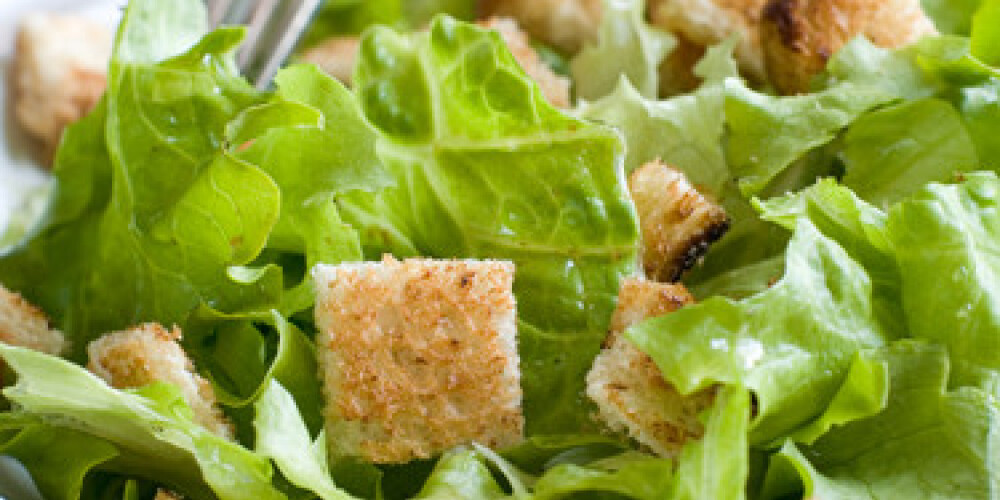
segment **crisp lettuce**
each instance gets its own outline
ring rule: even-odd
[[[811,445],[801,446],[787,440],[772,460],[761,498],[788,498],[792,497],[862,499],[919,498],[983,499],[997,497],[1000,462],[996,451],[1000,441],[1000,407],[993,398],[973,388],[945,389],[949,377],[946,350],[939,346],[908,341],[899,343],[870,354],[888,366],[891,390],[885,410],[869,418],[858,420],[828,432]]]

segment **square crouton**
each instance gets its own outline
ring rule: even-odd
[[[690,268],[704,255],[710,244],[717,240],[728,230],[729,222],[724,209],[700,193],[689,183],[684,174],[657,160],[643,165],[630,175],[628,185],[637,209],[642,237],[642,261],[648,277],[657,281],[672,282],[679,280],[683,272]]]
[[[352,456],[379,463],[400,463],[419,458],[428,458],[459,444],[476,442],[498,449],[521,441],[523,424],[516,343],[516,312],[512,287],[514,267],[511,262],[493,261],[406,259],[401,262],[387,256],[382,262],[351,263],[334,266],[318,265],[312,270],[317,289],[316,320],[318,328],[317,347],[326,405],[325,414],[331,454],[339,457]]]
[[[233,426],[219,408],[212,385],[195,371],[192,362],[178,342],[181,337],[180,329],[168,330],[156,323],[148,323],[125,330],[107,334],[90,343],[87,350],[89,358],[88,369],[115,388],[137,388],[156,382],[170,383],[178,388],[185,401],[194,413],[194,420],[211,432],[228,439],[233,439]]]
[[[0,342],[10,345],[27,348],[53,355],[59,355],[66,350],[67,344],[62,332],[50,328],[48,319],[42,311],[17,294],[0,285]]]
[[[36,13],[28,16],[22,21],[16,40],[13,79],[16,118],[25,130],[41,141],[50,157],[58,145],[63,129],[88,113],[99,100],[105,90],[107,71],[112,49],[112,36],[109,30],[84,18],[61,15]]]
[[[683,285],[658,283],[629,278],[623,283],[605,347],[596,359],[587,377],[587,394],[598,406],[598,418],[615,432],[625,432],[643,446],[664,457],[675,456],[686,441],[702,437],[704,430],[698,414],[714,402],[714,390],[710,389],[688,396],[682,396],[662,376],[654,361],[623,336],[625,329],[648,318],[664,315],[694,301]]]

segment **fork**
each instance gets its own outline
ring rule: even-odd
[[[247,25],[246,39],[237,53],[237,64],[245,76],[259,89],[265,89],[269,87],[274,76],[293,51],[323,0],[205,0],[208,7],[209,21],[214,28],[223,25]]]

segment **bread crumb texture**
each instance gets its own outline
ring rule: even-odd
[[[681,284],[656,283],[638,279],[627,279],[623,283],[607,340],[587,377],[587,394],[598,406],[597,418],[613,431],[626,433],[637,442],[660,456],[671,457],[677,454],[686,441],[700,438],[705,431],[698,415],[714,403],[715,389],[707,389],[688,396],[683,396],[663,378],[654,361],[623,336],[623,332],[629,327],[646,319],[670,313],[695,300]]]
[[[185,401],[194,413],[194,420],[210,431],[228,439],[234,438],[232,425],[219,409],[212,384],[195,372],[192,362],[178,342],[182,335],[178,327],[168,330],[158,324],[147,323],[130,329],[107,334],[90,343],[87,350],[89,357],[88,369],[115,388],[137,388],[156,382],[170,383],[178,388]]]
[[[67,349],[67,343],[62,332],[50,328],[48,319],[42,311],[30,303],[17,293],[11,291],[0,285],[0,342],[10,345],[27,348],[53,355],[59,355]]]
[[[459,444],[477,442],[497,449],[518,443],[522,439],[523,423],[516,342],[516,311],[512,288],[514,264],[502,261],[408,259],[401,262],[387,256],[382,262],[315,266],[313,273],[317,289],[316,321],[318,326],[317,346],[326,405],[325,414],[331,453],[335,456],[354,456],[378,463],[399,463],[433,456]]]

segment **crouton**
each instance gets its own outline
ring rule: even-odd
[[[323,390],[326,399],[325,416],[331,454],[338,457],[351,456],[378,463],[397,463],[434,456],[454,446],[475,441],[496,449],[512,445],[522,440],[523,422],[516,342],[516,314],[512,285],[514,268],[511,262],[493,261],[407,259],[401,262],[387,256],[382,262],[352,263],[335,266],[318,265],[312,270],[317,290],[315,317],[319,331],[316,338]]]
[[[580,50],[586,42],[593,42],[596,38],[597,32],[601,19],[603,7],[603,0],[483,0],[480,4],[480,10],[484,17],[493,16],[509,17],[514,19],[533,37],[567,54],[573,54]]]
[[[568,78],[555,74],[540,58],[535,50],[531,45],[529,37],[519,28],[517,22],[509,18],[492,17],[479,23],[484,27],[497,30],[512,54],[522,68],[539,86],[546,100],[557,107],[565,108],[570,106],[570,82]]]
[[[693,43],[682,36],[678,35],[676,47],[667,55],[658,68],[659,80],[659,93],[663,96],[670,96],[690,92],[698,88],[701,83],[701,78],[694,73],[694,68],[706,53],[706,47]]]
[[[51,159],[65,127],[86,115],[99,100],[106,86],[106,78],[112,43],[111,33],[103,27],[80,17],[35,13],[24,18],[17,35],[13,69],[14,109],[18,121],[27,132],[41,142],[47,158]]]
[[[931,20],[925,15],[919,0],[772,0],[765,8],[761,30],[763,48],[768,76],[777,89],[786,95],[808,91],[813,77],[824,69],[829,58],[851,39],[862,34],[878,46],[894,48],[910,44],[923,36],[935,34],[936,30]]]
[[[728,230],[729,222],[725,210],[696,190],[682,173],[658,161],[653,161],[642,166],[630,175],[628,183],[638,214],[642,238],[642,262],[648,277],[657,281],[675,281],[704,255],[709,245],[718,239]]]
[[[332,37],[303,52],[301,56],[302,61],[315,64],[324,71],[348,86],[352,84],[353,73],[359,54],[360,41],[358,37],[344,36],[342,37]]]
[[[153,500],[182,500],[184,497],[174,491],[162,489],[157,489],[156,495]]]
[[[744,74],[754,80],[763,81],[766,76],[763,54],[760,42],[759,31],[762,10],[768,0],[649,0],[648,7],[650,23],[673,32],[691,43],[706,47],[720,43],[735,34],[739,36],[739,41],[735,49],[734,54]]]
[[[648,318],[665,315],[695,301],[683,285],[656,283],[638,279],[626,279],[623,283],[609,333],[602,351],[597,357],[587,377],[587,394],[598,406],[597,418],[614,431],[626,433],[637,442],[660,456],[674,457],[688,440],[700,438],[705,431],[698,415],[714,402],[715,388],[704,390],[688,396],[681,396],[674,387],[664,380],[655,362],[622,335],[627,328]]]
[[[192,362],[178,342],[182,334],[176,327],[169,331],[156,323],[148,323],[126,330],[107,334],[90,343],[87,349],[89,357],[88,369],[115,388],[137,388],[156,382],[163,382],[175,385],[193,412],[195,421],[213,433],[228,439],[234,438],[232,425],[217,406],[212,384],[196,373]]]
[[[0,342],[10,345],[32,349],[52,355],[59,355],[66,350],[67,343],[62,332],[50,328],[49,321],[45,314],[39,309],[28,302],[21,296],[0,285]]]

